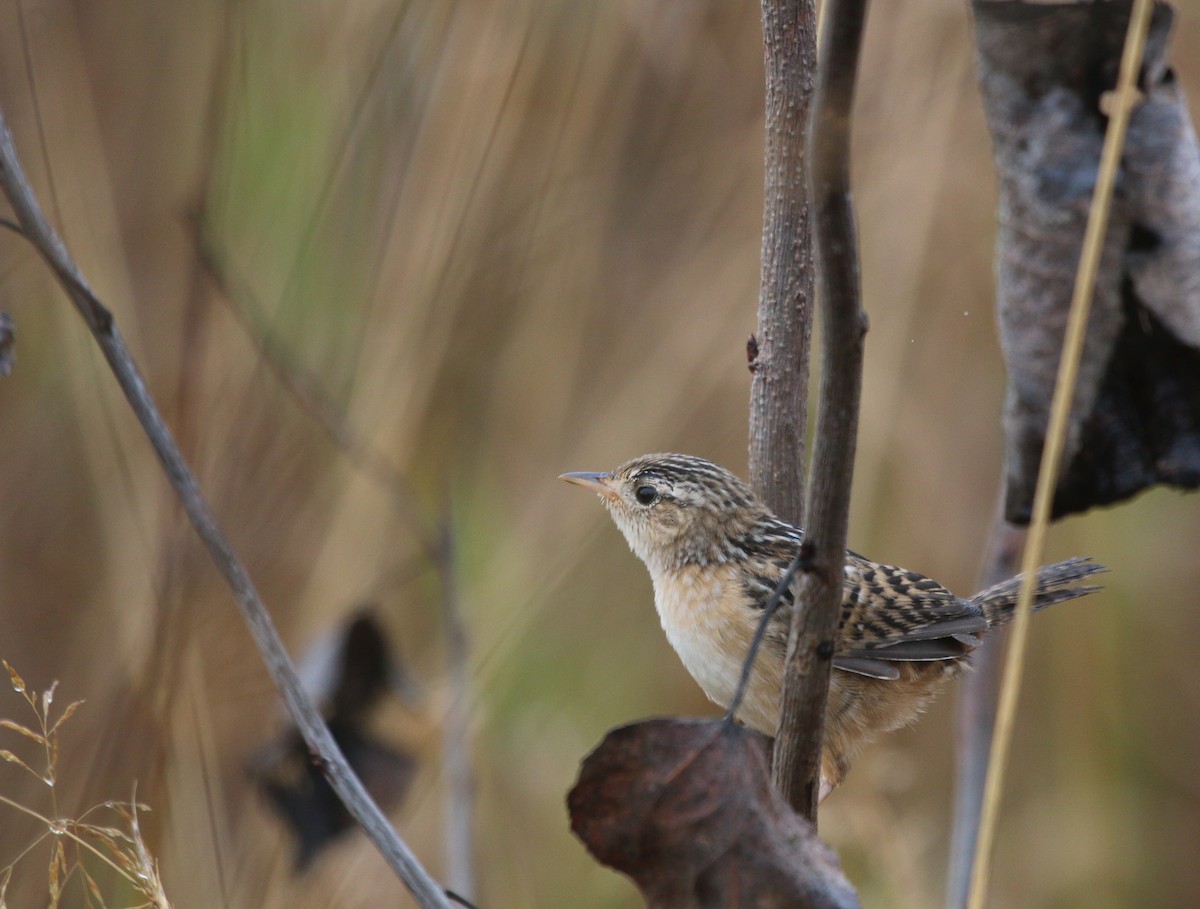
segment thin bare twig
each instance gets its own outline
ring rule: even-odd
[[[1134,0],[1114,95],[1114,108],[1108,123],[1081,253],[1040,466],[1027,542],[1021,563],[1024,578],[1013,622],[985,788],[982,814],[973,865],[969,909],[982,909],[986,901],[991,853],[1020,686],[1037,569],[1040,564],[1064,447],[1067,423],[1075,390],[1098,268],[1126,131],[1137,94],[1137,80],[1154,0]]]
[[[178,494],[192,524],[230,588],[248,629],[300,732],[336,792],[411,893],[424,909],[449,909],[448,898],[389,823],[347,763],[316,708],[302,686],[295,669],[248,574],[219,525],[145,385],[144,379],[116,326],[111,313],[93,293],[55,231],[45,219],[20,164],[6,121],[0,110],[0,182],[25,235],[46,262],[91,331],[159,459],[171,485]]]
[[[448,513],[442,521],[436,564],[442,595],[442,612],[446,641],[446,669],[449,697],[443,723],[442,758],[446,777],[444,834],[447,884],[450,889],[468,899],[476,897],[474,850],[474,817],[475,783],[471,763],[470,731],[469,724],[472,707],[468,635],[462,614],[457,585],[455,533]]]
[[[358,470],[388,494],[394,508],[416,537],[422,555],[436,570],[441,591],[443,625],[446,636],[446,675],[450,694],[443,722],[442,758],[446,774],[444,847],[448,893],[458,901],[476,896],[474,844],[474,779],[471,763],[469,724],[473,707],[469,659],[469,641],[462,616],[457,579],[455,538],[448,509],[434,535],[419,508],[410,483],[393,461],[357,431],[317,377],[296,366],[281,343],[264,328],[262,320],[247,310],[253,299],[243,282],[235,282],[212,248],[202,224],[197,221],[194,230],[198,258],[238,322],[267,365],[304,414],[323,428],[338,451]]]
[[[735,693],[726,710],[724,721],[732,723],[737,715],[748,687],[754,664],[772,618],[783,598],[791,586],[800,567],[801,553],[798,553],[780,579],[767,601],[744,660],[738,684]]]
[[[815,823],[825,714],[842,595],[849,508],[862,373],[863,344],[868,322],[861,305],[856,234],[849,183],[851,113],[867,5],[865,0],[829,0],[808,147],[816,231],[818,297],[822,313],[824,354],[813,466],[806,502],[808,525],[800,556],[801,575],[793,614],[787,652],[779,731],[775,741],[773,770],[776,784],[792,806]]]

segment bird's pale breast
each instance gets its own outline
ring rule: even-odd
[[[724,707],[733,699],[760,613],[746,603],[744,590],[729,565],[711,565],[702,567],[695,566],[654,576],[655,602],[666,636],[686,668],[711,700]],[[744,722],[770,735],[774,735],[778,708],[778,681],[764,685],[763,675],[778,676],[761,653],[755,675],[739,715]]]

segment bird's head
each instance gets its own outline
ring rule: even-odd
[[[565,473],[559,478],[595,491],[601,498],[635,554],[644,561],[652,573],[695,562],[722,561],[732,556],[729,544],[747,531],[756,521],[769,516],[747,484],[726,469],[704,459],[678,454],[655,454],[638,457],[606,473]]]

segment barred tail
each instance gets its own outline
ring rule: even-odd
[[[1107,571],[1106,567],[1085,557],[1078,557],[1040,568],[1037,573],[1037,584],[1034,596],[1034,610],[1040,610],[1052,605],[1086,595],[1102,588],[1092,585],[1068,586],[1097,574]],[[990,626],[1003,625],[1012,620],[1024,575],[1018,575],[974,595],[970,601],[981,608]]]

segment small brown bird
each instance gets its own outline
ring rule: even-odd
[[[770,513],[744,482],[722,467],[700,458],[677,454],[651,454],[634,459],[607,473],[567,473],[560,478],[597,491],[633,551],[650,570],[661,625],[685,666],[711,700],[725,707],[733,700],[748,649],[766,603],[800,547],[804,532]],[[989,628],[1011,621],[1021,582],[1019,575],[965,600],[920,573],[877,563],[848,550],[840,627],[828,704],[822,767],[821,798],[841,782],[858,750],[877,735],[914,722],[944,684],[969,666],[969,657]],[[770,623],[737,718],[769,736],[775,736],[779,713],[785,651],[795,590],[787,591]],[[1039,569],[1034,608],[1039,609],[1092,592],[1093,586],[1067,586],[1107,569],[1087,559],[1076,558]]]

